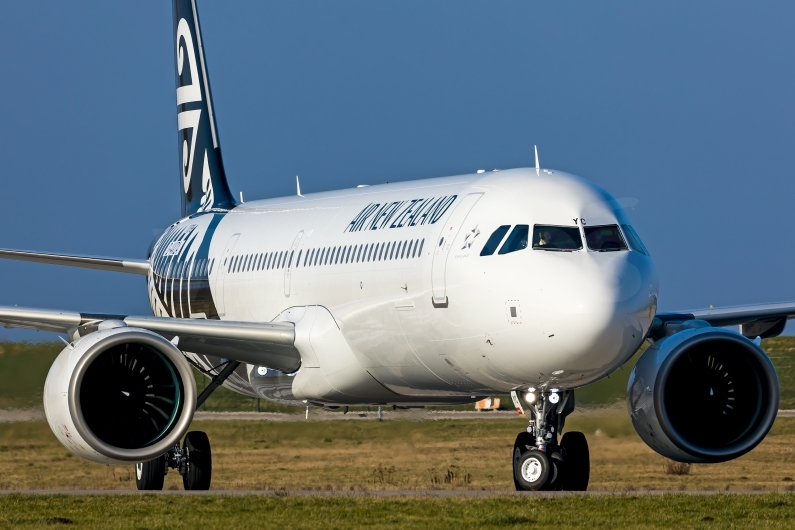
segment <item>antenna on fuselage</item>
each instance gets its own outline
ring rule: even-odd
[[[297,196],[302,197],[304,196],[301,194],[299,178],[296,174],[296,182],[297,192]]]
[[[537,172],[537,176],[539,174],[540,166],[538,152],[537,145],[534,145],[535,157],[535,168]]]

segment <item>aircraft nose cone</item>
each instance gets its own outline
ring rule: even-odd
[[[623,363],[637,350],[653,318],[656,301],[656,282],[653,271],[636,262],[626,253],[594,253],[577,262],[562,260],[541,286],[544,313],[541,318],[545,337],[555,355],[557,364],[569,374],[576,374],[584,380],[597,379]]]

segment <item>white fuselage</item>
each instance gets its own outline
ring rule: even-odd
[[[155,315],[260,322],[287,320],[300,308],[320,305],[331,314],[355,361],[333,366],[336,357],[324,355],[313,342],[315,358],[305,366],[317,365],[325,375],[351,369],[368,375],[398,396],[464,396],[506,392],[526,384],[574,389],[610,374],[636,351],[647,333],[656,310],[657,280],[651,258],[638,251],[593,252],[587,248],[563,253],[528,248],[507,254],[479,255],[489,236],[501,225],[550,225],[575,227],[628,224],[625,214],[608,193],[584,179],[558,171],[519,169],[381,185],[245,203],[227,212],[206,212],[183,219],[168,229],[153,248],[149,296]]]

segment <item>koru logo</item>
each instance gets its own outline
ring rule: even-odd
[[[190,84],[177,87],[176,92],[178,106],[188,103],[202,101],[202,97],[193,38],[187,21],[183,18],[178,23],[176,39],[177,63],[177,72],[181,77],[185,66],[185,59],[187,59],[190,76]],[[190,129],[191,133],[190,147],[187,138],[183,139],[182,152],[182,171],[184,192],[187,193],[190,187],[193,172],[195,156],[195,149],[202,109],[182,111],[178,113],[178,131]],[[202,173],[202,195],[199,211],[211,208],[214,201],[214,196],[206,149],[205,149]]]
[[[464,240],[464,244],[460,250],[470,249],[475,239],[480,233],[477,224],[475,227],[466,233]]]

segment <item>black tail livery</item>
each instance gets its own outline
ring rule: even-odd
[[[228,186],[224,169],[215,119],[195,0],[173,0],[173,12],[176,59],[176,90],[180,163],[182,207],[182,216],[215,209],[224,210],[234,207],[235,203]]]

